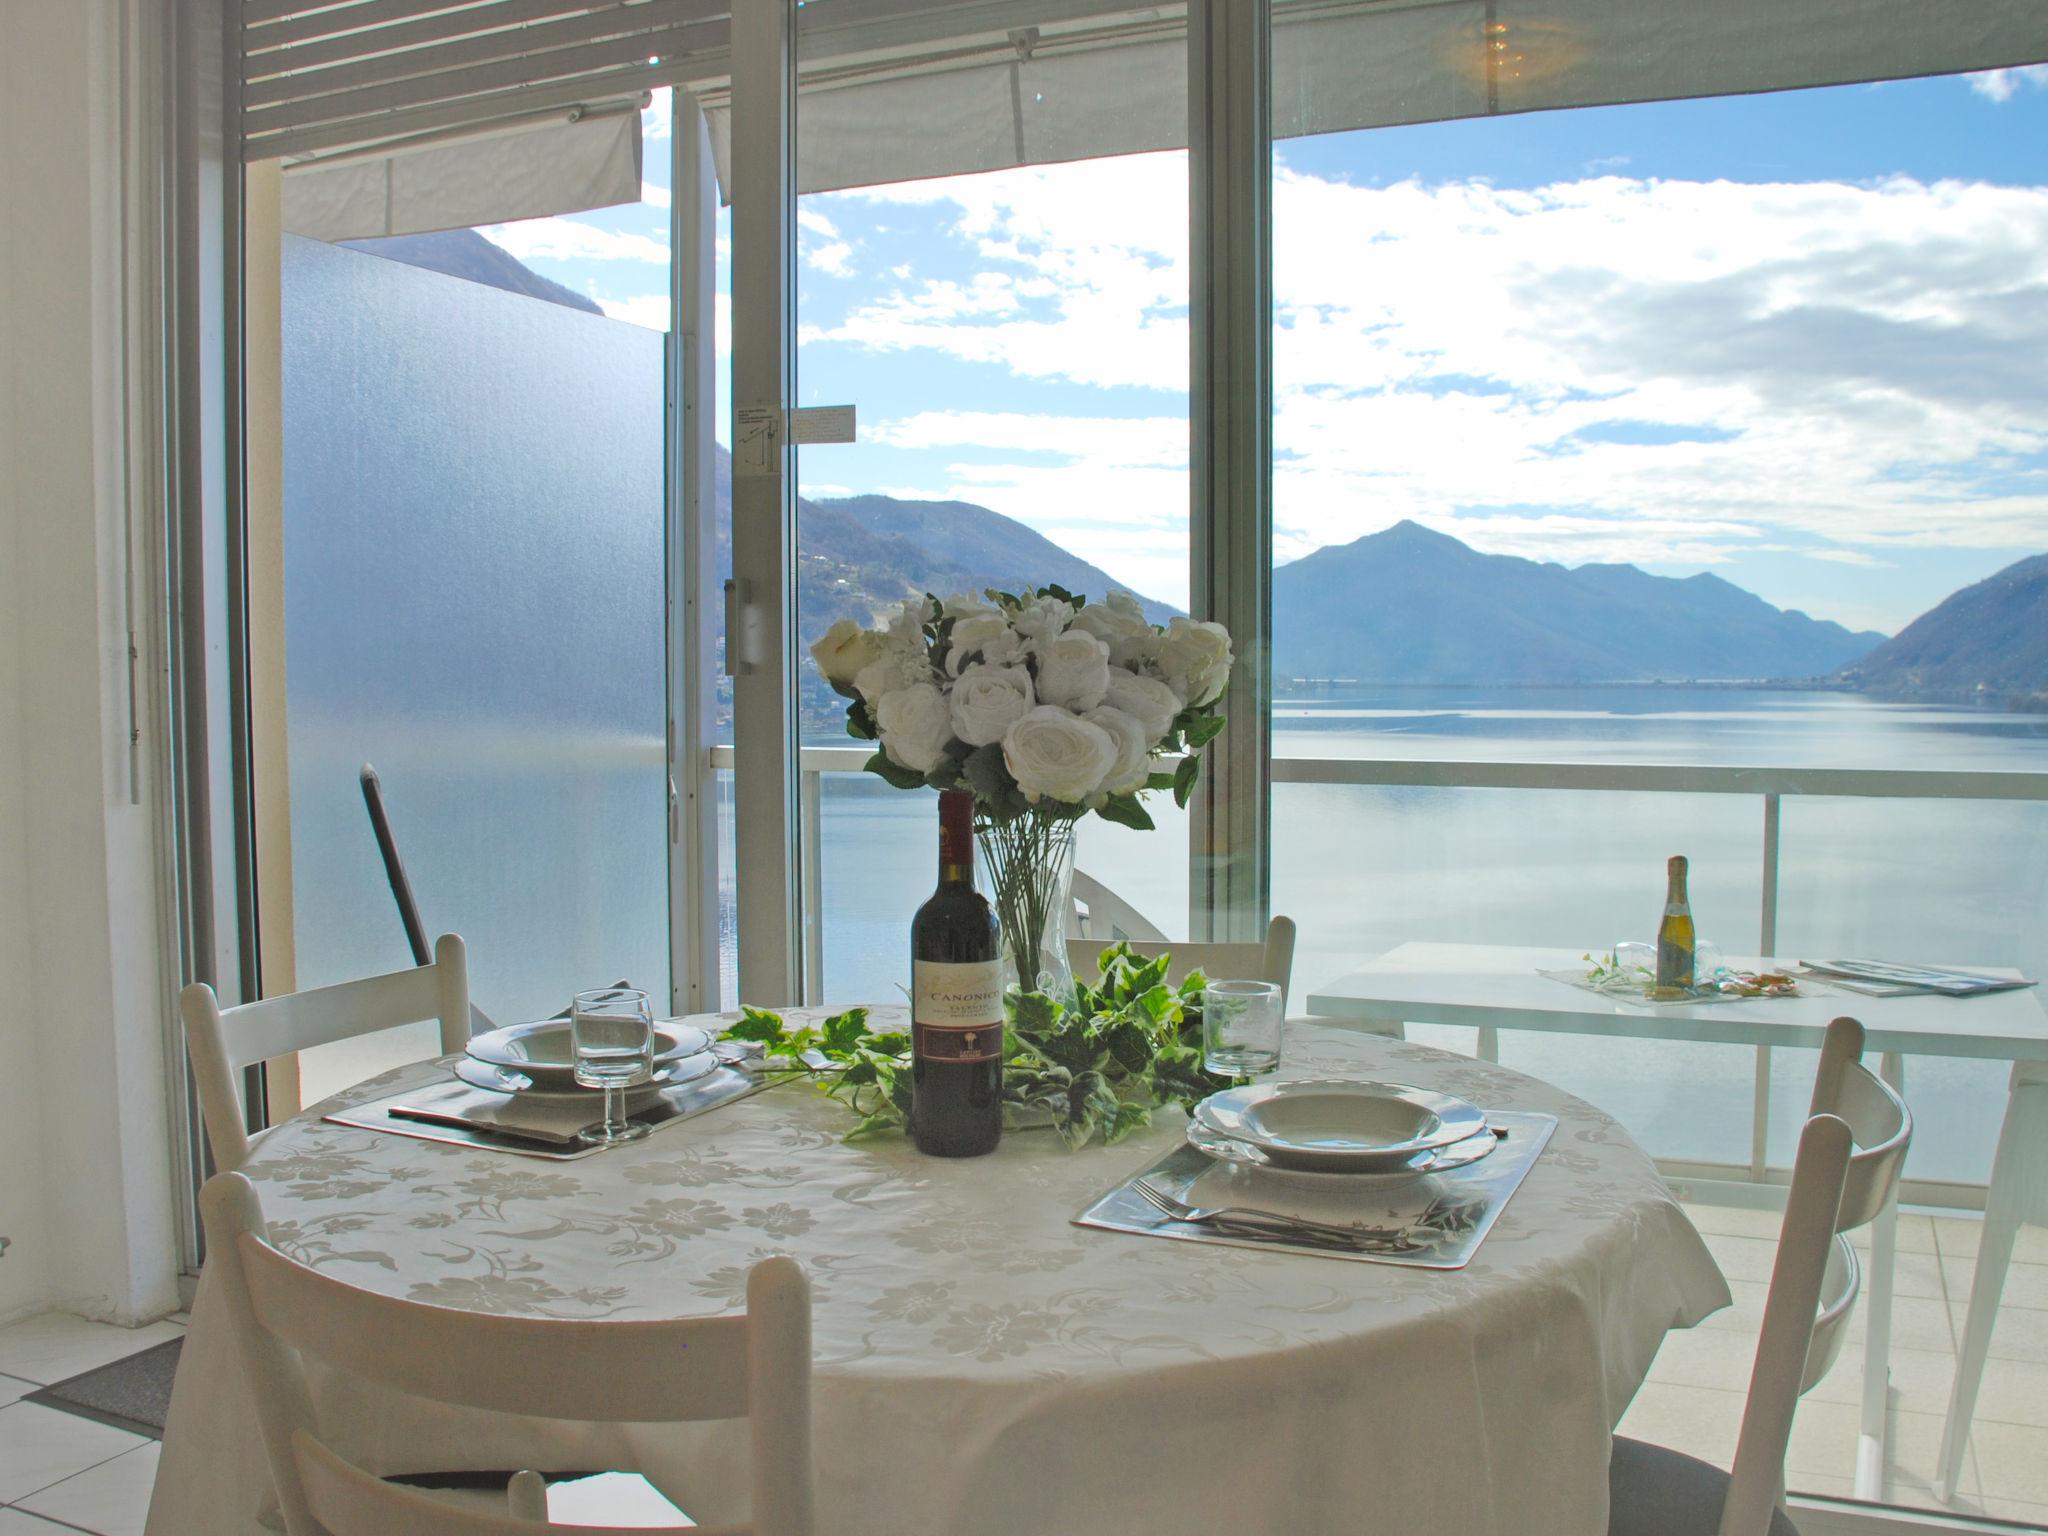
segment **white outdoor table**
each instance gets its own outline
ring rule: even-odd
[[[1582,951],[1412,941],[1310,993],[1307,1012],[1398,1035],[1404,1023],[1458,1024],[1481,1030],[1481,1056],[1494,1056],[1494,1033],[1504,1029],[1818,1050],[1830,1019],[1847,1013],[1865,1024],[1867,1046],[1882,1052],[1882,1075],[1902,1089],[1904,1054],[2004,1060],[2013,1063],[2007,1110],[1987,1189],[1985,1227],[1937,1474],[1937,1488],[1944,1496],[1953,1489],[2016,1228],[2021,1222],[2048,1219],[2048,1185],[2039,1169],[2048,1162],[2048,1016],[2036,987],[1958,999],[1923,995],[1880,999],[1838,989],[1800,997],[1684,1006],[1632,1003],[1565,984],[1539,972],[1586,969]],[[1873,1227],[1870,1295],[1856,1489],[1859,1498],[1878,1498],[1884,1466],[1889,1349],[1897,1215],[1895,1198]],[[1762,962],[1730,957],[1731,966],[1754,969]],[[2014,977],[2014,971],[1986,967],[1984,974]]]
[[[1609,1439],[1666,1334],[1727,1304],[1728,1290],[1704,1245],[1640,1148],[1600,1110],[1521,1073],[1420,1046],[1299,1020],[1288,1027],[1289,1073],[1377,1076],[1458,1092],[1485,1106],[1555,1113],[1561,1124],[1468,1267],[1442,1272],[1075,1228],[1070,1216],[1181,1138],[1178,1111],[1115,1147],[1067,1152],[1049,1131],[1009,1134],[991,1157],[955,1161],[922,1157],[900,1135],[847,1144],[848,1113],[803,1083],[777,1087],[595,1157],[561,1164],[324,1124],[315,1108],[263,1138],[248,1164],[279,1247],[347,1283],[444,1306],[535,1315],[638,1318],[726,1312],[740,1305],[747,1266],[774,1251],[798,1257],[814,1285],[815,1434],[820,1536],[910,1532],[1082,1536],[1164,1531],[1407,1533],[1424,1527],[1548,1536],[1604,1530]],[[378,1470],[640,1469],[699,1521],[733,1520],[745,1498],[744,1426],[592,1426],[542,1419],[497,1420],[487,1443],[466,1411],[394,1397],[337,1372],[317,1374],[314,1406],[338,1446]],[[172,1405],[148,1528],[152,1536],[258,1536],[269,1483],[218,1293],[203,1274]],[[355,1103],[446,1074],[429,1062],[341,1095]]]

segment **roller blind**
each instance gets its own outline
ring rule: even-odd
[[[354,0],[315,6],[296,0],[243,0],[240,17],[242,155],[253,161],[465,135],[552,111],[630,99],[646,88],[676,80],[726,47],[728,0]]]
[[[1273,25],[1274,131],[1279,137],[1546,109],[1771,91],[1995,68],[2048,61],[2048,5],[2036,0],[1345,0],[1275,0]],[[821,0],[801,12],[802,62],[798,122],[800,190],[806,192],[1186,145],[1182,6],[1119,10],[1086,3],[932,6]],[[729,116],[714,95],[708,102],[722,179],[729,162]]]
[[[638,201],[641,195],[642,151],[639,111],[642,101],[636,98],[610,110],[576,110],[457,138],[432,140],[373,153],[288,164],[282,182],[281,221],[288,232],[330,242],[461,228],[584,211]]]

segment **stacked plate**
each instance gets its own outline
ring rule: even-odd
[[[566,1019],[547,1019],[503,1028],[471,1037],[464,1057],[455,1063],[456,1076],[472,1086],[499,1093],[549,1097],[590,1095],[599,1092],[576,1084],[571,1023]],[[708,1075],[718,1066],[707,1032],[677,1021],[656,1022],[653,1031],[653,1074],[649,1081],[628,1090],[629,1094],[651,1093]]]
[[[1217,1093],[1197,1105],[1186,1130],[1190,1145],[1218,1160],[1280,1173],[1327,1177],[1409,1178],[1475,1162],[1492,1151],[1497,1141],[1482,1111],[1467,1101],[1447,1094],[1396,1084],[1338,1079],[1305,1079],[1248,1086]]]

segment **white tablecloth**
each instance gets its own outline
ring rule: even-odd
[[[1070,1226],[1081,1206],[1170,1147],[1181,1132],[1178,1112],[1116,1147],[1070,1153],[1048,1132],[1011,1134],[989,1158],[925,1159],[899,1137],[846,1145],[847,1113],[803,1083],[779,1087],[603,1155],[563,1165],[323,1124],[317,1108],[264,1138],[249,1165],[280,1248],[327,1273],[384,1293],[452,1307],[562,1317],[690,1315],[737,1309],[750,1263],[781,1251],[805,1264],[813,1283],[821,1533],[1238,1533],[1267,1536],[1447,1529],[1580,1536],[1603,1530],[1609,1437],[1665,1334],[1728,1304],[1723,1277],[1645,1156],[1604,1113],[1526,1075],[1414,1045],[1307,1023],[1289,1025],[1287,1075],[1340,1072],[1451,1090],[1486,1105],[1554,1112],[1561,1127],[1468,1269],[1451,1273],[1148,1239]],[[626,1429],[482,1417],[392,1398],[339,1375],[322,1376],[316,1398],[333,1440],[384,1472],[493,1467],[641,1468],[700,1521],[744,1514],[744,1427]],[[268,1478],[217,1298],[203,1277],[172,1405],[149,1536],[256,1536]],[[324,1106],[381,1096],[436,1072],[424,1064],[371,1082]]]

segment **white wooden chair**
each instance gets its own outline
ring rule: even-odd
[[[449,933],[437,939],[432,964],[257,1001],[222,1010],[211,986],[194,982],[179,995],[186,1037],[208,1139],[216,1166],[223,1171],[239,1169],[252,1146],[237,1080],[247,1067],[281,1055],[406,1024],[438,1020],[442,1055],[462,1050],[469,1036],[471,1015],[464,944],[460,937]]]
[[[505,1511],[457,1503],[374,1476],[329,1446],[314,1412],[301,1361],[311,1358],[400,1393],[486,1411],[603,1423],[674,1423],[746,1418],[751,1428],[752,1518],[748,1526],[631,1528],[674,1536],[810,1536],[814,1520],[811,1440],[811,1311],[807,1278],[794,1259],[772,1256],[751,1268],[745,1315],[656,1321],[529,1318],[434,1307],[367,1292],[290,1259],[270,1245],[255,1188],[244,1175],[226,1172],[209,1181],[200,1197],[208,1244],[207,1262],[226,1304],[288,1536],[516,1536],[546,1522],[546,1493],[538,1475],[521,1471],[509,1486]],[[628,1527],[578,1526],[587,1536],[627,1536]]]
[[[1271,919],[1264,943],[1199,943],[1156,940],[1130,943],[1133,953],[1149,958],[1163,952],[1169,953],[1168,982],[1177,983],[1197,968],[1212,978],[1253,979],[1277,983],[1281,987],[1284,1008],[1290,982],[1297,927],[1291,918],[1277,916]],[[1069,963],[1075,978],[1091,981],[1099,975],[1100,955],[1113,941],[1069,939]]]
[[[1077,869],[1071,877],[1068,935],[1070,940],[1085,939],[1107,942],[1122,940],[1165,942],[1167,935],[1127,901],[1100,881]]]
[[[1783,1505],[1785,1454],[1798,1399],[1824,1376],[1839,1354],[1861,1282],[1860,1266],[1846,1233],[1875,1219],[1896,1186],[1913,1130],[1910,1113],[1895,1091],[1861,1063],[1863,1028],[1852,1018],[1833,1020],[1823,1046],[1808,1120],[1800,1139],[1733,1467],[1729,1473],[1673,1450],[1616,1436],[1610,1463],[1610,1536],[1798,1536]]]

